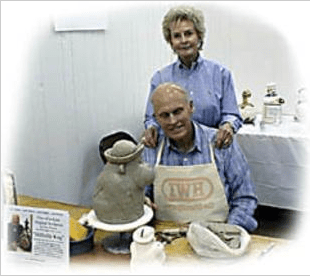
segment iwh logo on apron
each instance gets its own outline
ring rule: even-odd
[[[219,176],[215,162],[211,145],[210,146],[211,163],[187,166],[171,166],[159,165],[160,161],[164,142],[162,142],[157,158],[155,169],[154,192],[154,198],[158,208],[156,211],[156,218],[160,220],[167,220],[185,222],[197,220],[215,221],[222,222],[226,221],[228,213],[228,205],[223,185]]]
[[[164,180],[161,187],[162,193],[167,201],[194,201],[196,202],[200,200],[204,201],[211,197],[213,193],[213,185],[207,177],[197,177],[184,180],[186,179],[182,178],[168,178]]]

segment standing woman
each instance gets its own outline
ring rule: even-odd
[[[193,102],[195,110],[192,119],[210,127],[219,128],[216,144],[218,148],[226,147],[232,142],[233,136],[242,125],[242,118],[239,112],[232,77],[230,71],[222,65],[217,62],[205,59],[201,56],[199,52],[202,48],[205,34],[204,18],[201,11],[191,7],[180,6],[169,10],[165,16],[162,23],[162,29],[165,40],[169,43],[173,51],[177,54],[178,58],[175,62],[155,72],[152,79],[146,108],[144,142],[146,146],[155,147],[157,143],[157,137],[160,127],[153,115],[153,108],[150,100],[153,90],[160,84],[166,82],[173,82],[179,84],[188,91]]]

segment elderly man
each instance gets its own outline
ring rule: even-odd
[[[154,116],[165,133],[158,138],[158,146],[154,148],[145,148],[143,155],[145,161],[155,166],[156,177],[153,185],[147,186],[145,193],[151,200],[155,199],[156,217],[160,220],[170,220],[184,222],[188,222],[196,220],[227,223],[241,226],[250,232],[257,228],[257,223],[253,216],[257,205],[254,185],[250,177],[250,171],[247,162],[236,141],[227,148],[223,149],[214,148],[214,144],[216,140],[217,130],[200,124],[190,119],[195,108],[186,91],[181,87],[173,83],[163,83],[155,89],[151,98],[154,111]]]

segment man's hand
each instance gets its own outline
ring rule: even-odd
[[[145,196],[144,203],[150,207],[154,210],[157,210],[158,208],[158,206],[154,203],[152,202],[150,198]]]
[[[226,123],[222,125],[221,125],[217,134],[216,147],[220,149],[224,147],[226,148],[227,147],[232,143],[233,139],[233,135],[234,133],[232,127],[230,123]]]
[[[144,145],[149,147],[152,148],[156,147],[157,143],[158,132],[156,128],[157,127],[152,126],[145,130],[143,139],[142,140],[142,141]]]

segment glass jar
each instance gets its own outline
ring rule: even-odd
[[[267,92],[263,100],[263,122],[265,123],[278,125],[281,124],[282,120],[282,104],[286,101],[277,95],[276,89],[276,85],[275,83],[271,83],[267,85]]]

